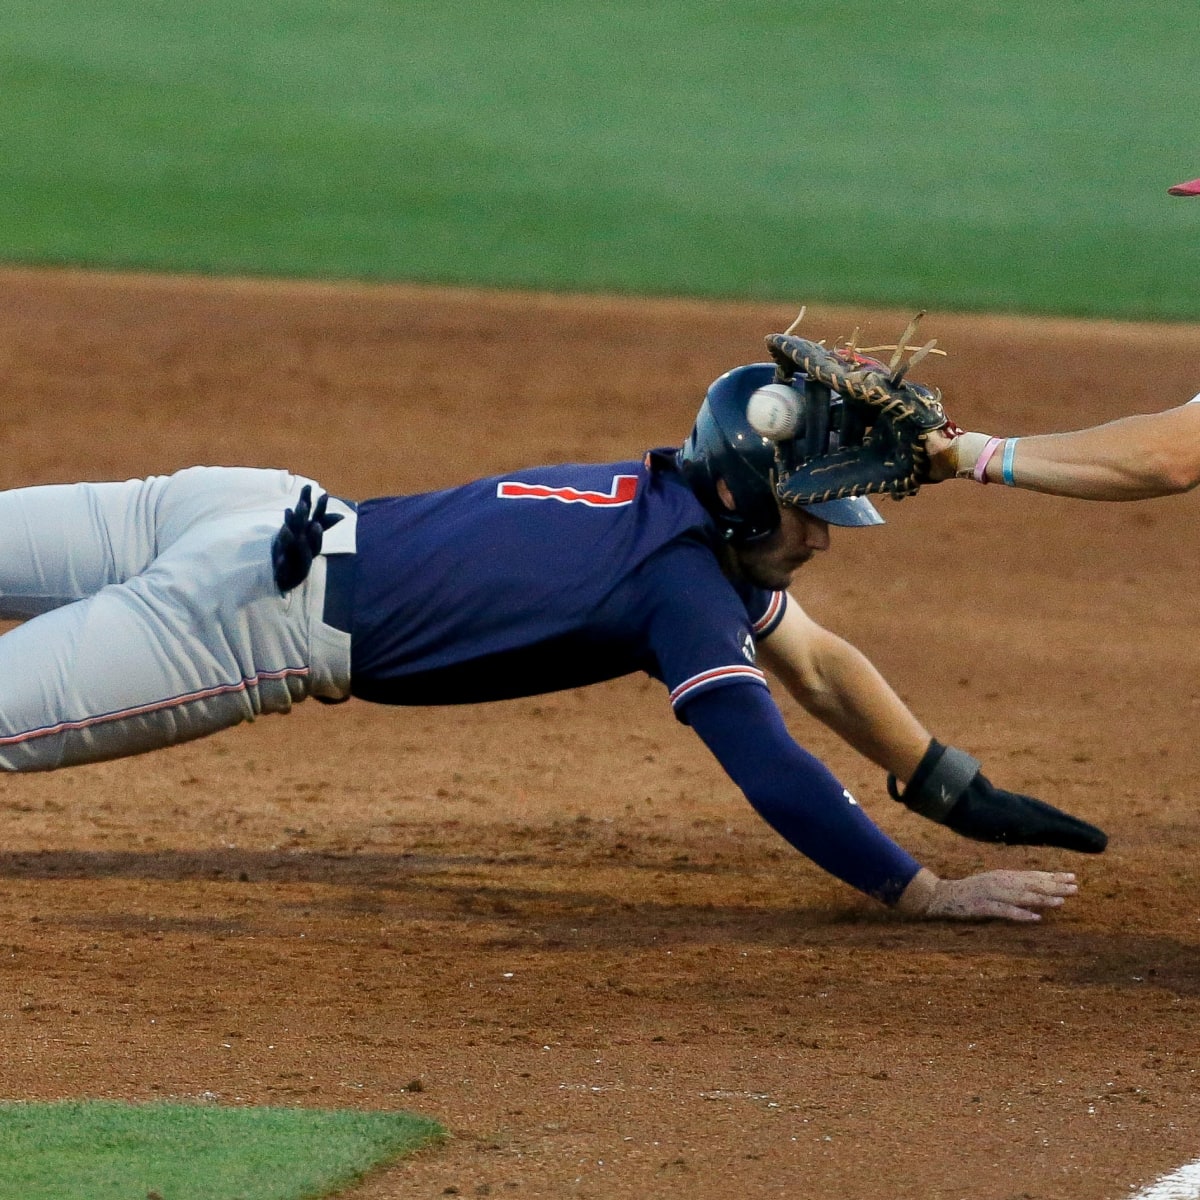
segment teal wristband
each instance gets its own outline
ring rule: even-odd
[[[1015,486],[1013,471],[1013,461],[1018,438],[1011,438],[1006,440],[1003,448],[1001,465],[1003,483],[1010,487]]]

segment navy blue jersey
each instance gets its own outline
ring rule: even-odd
[[[399,704],[465,703],[544,693],[643,671],[665,683],[677,713],[698,693],[731,684],[766,684],[754,661],[754,641],[772,631],[783,615],[787,596],[731,582],[720,569],[714,525],[676,470],[670,452],[652,452],[642,461],[529,468],[438,492],[366,500],[358,510],[352,641],[352,693],[367,700]]]

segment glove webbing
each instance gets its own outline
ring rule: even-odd
[[[893,799],[902,802],[913,811],[937,823],[944,823],[947,815],[981,769],[981,762],[960,749],[944,746],[934,738],[903,793],[899,791],[898,779],[889,773],[887,784],[888,790]]]

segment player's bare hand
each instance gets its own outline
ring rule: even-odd
[[[937,919],[1038,921],[1042,910],[1058,908],[1078,890],[1074,874],[1065,872],[995,870],[957,879],[941,879],[922,869],[906,889],[896,907],[905,915],[926,919]]]

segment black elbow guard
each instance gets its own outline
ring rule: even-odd
[[[889,775],[887,784],[890,795],[924,817],[947,826],[964,837],[999,844],[1052,846],[1086,853],[1099,853],[1105,849],[1108,837],[1103,831],[1034,798],[994,787],[981,771],[979,762],[967,753],[933,740],[902,794],[895,776]]]

